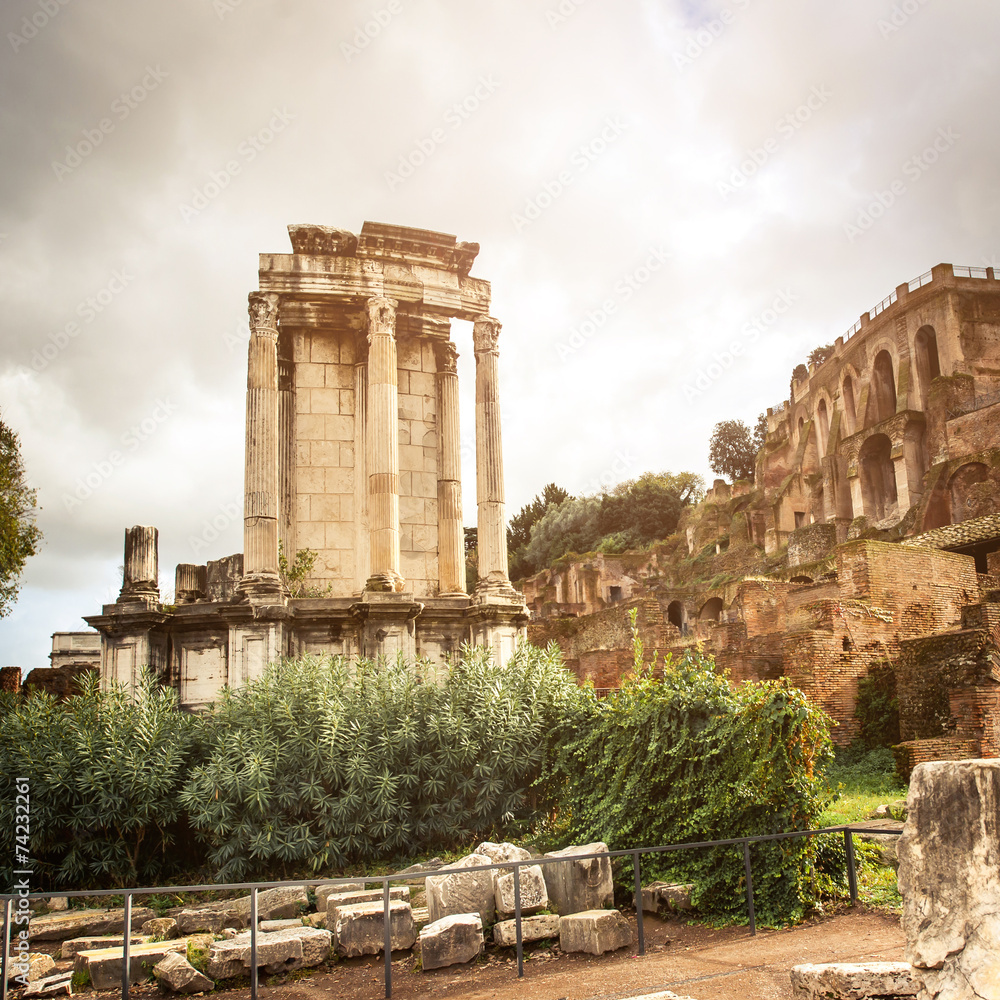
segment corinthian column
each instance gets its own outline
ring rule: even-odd
[[[248,361],[244,528],[244,574],[240,589],[244,591],[262,590],[280,592],[278,565],[279,414],[277,343],[277,316],[279,296],[274,293],[251,292],[249,296],[250,339]]]
[[[505,526],[505,510],[498,377],[498,354],[497,343],[501,324],[490,316],[475,320],[473,333],[476,368],[475,398],[479,583],[476,590],[485,593],[513,593],[509,578]]]
[[[367,431],[368,361],[366,336],[359,335],[356,342],[356,361],[354,367],[354,459],[355,467],[354,490],[355,558],[355,588],[357,592],[363,592],[370,573],[369,557],[370,543],[370,533],[368,513]]]
[[[439,589],[441,594],[465,593],[466,583],[461,494],[461,455],[457,364],[457,349],[451,341],[435,342],[437,369],[436,374],[439,422],[438,439],[438,555]]]
[[[397,592],[402,591],[404,582],[400,572],[398,407],[397,370],[397,354],[395,336],[395,313],[397,302],[391,298],[375,297],[368,300],[368,368],[367,459],[371,573],[365,590]]]

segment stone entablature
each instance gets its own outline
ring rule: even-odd
[[[279,656],[309,652],[367,656],[406,654],[442,662],[465,642],[489,645],[503,661],[523,635],[528,608],[508,579],[499,396],[498,346],[501,323],[489,316],[490,284],[469,276],[479,245],[430,231],[366,222],[358,235],[328,226],[290,225],[293,254],[260,254],[259,290],[250,293],[243,555],[207,564],[177,566],[175,608],[164,609],[157,590],[156,529],[137,527],[126,532],[125,576],[120,600],[87,621],[103,633],[102,676],[128,682],[147,664],[179,688],[184,706],[212,701],[223,685],[240,686]],[[476,469],[480,581],[473,595],[466,593],[456,344],[451,340],[451,320],[470,322],[476,366]],[[315,555],[303,588],[314,598],[291,599],[280,573],[282,549],[289,565],[303,549]]]

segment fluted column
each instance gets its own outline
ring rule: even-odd
[[[461,493],[461,454],[457,365],[457,349],[451,341],[436,342],[438,421],[438,564],[439,590],[441,594],[465,593],[466,581]]]
[[[279,297],[276,293],[251,292],[249,296],[250,339],[248,361],[244,528],[244,574],[241,589],[246,590],[263,588],[280,592],[278,564],[279,420],[278,368],[277,355],[277,317]]]
[[[154,605],[159,601],[158,578],[158,531],[156,527],[142,526],[135,526],[125,531],[124,546],[123,581],[118,603],[136,601]]]
[[[294,367],[291,338],[282,334],[277,345],[278,396],[279,400],[278,433],[279,484],[278,503],[278,527],[281,549],[289,563],[293,563],[296,555],[295,522],[294,514],[295,496],[295,418]]]
[[[374,297],[368,300],[368,370],[367,457],[370,558],[371,573],[366,584],[366,590],[398,592],[404,588],[400,570],[398,404],[397,371],[397,353],[395,335],[396,300],[384,297]]]
[[[476,590],[484,593],[513,591],[509,580],[505,525],[505,509],[498,376],[498,338],[501,324],[490,316],[475,320],[473,333],[476,369],[476,384],[475,389],[479,583]]]
[[[355,585],[357,591],[363,591],[370,574],[370,530],[368,512],[367,428],[368,364],[366,337],[359,335],[357,345],[357,358],[354,368],[354,466]]]

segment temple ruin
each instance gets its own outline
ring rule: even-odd
[[[504,662],[524,635],[528,608],[508,578],[498,367],[499,322],[490,316],[490,284],[470,274],[479,246],[437,232],[365,222],[359,234],[315,225],[289,225],[292,253],[259,255],[259,289],[250,293],[243,553],[198,565],[176,566],[175,606],[162,604],[158,587],[158,538],[156,528],[138,526],[126,531],[123,583],[119,599],[86,621],[101,634],[101,679],[131,684],[147,664],[165,682],[178,688],[181,706],[197,707],[215,700],[223,685],[241,686],[281,656],[326,653],[369,657],[403,655],[444,663],[467,642],[489,647]],[[467,594],[463,527],[458,380],[452,320],[470,323],[475,361],[475,412],[478,584]],[[292,596],[280,571],[282,554],[290,564],[301,550],[315,556],[302,596]]]

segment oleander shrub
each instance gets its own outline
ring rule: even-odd
[[[784,681],[751,682],[735,687],[714,671],[713,661],[693,649],[676,662],[668,658],[659,677],[647,668],[630,675],[619,690],[600,702],[595,718],[562,746],[553,769],[565,781],[562,808],[568,812],[566,840],[577,843],[603,839],[613,849],[719,840],[808,829],[814,825],[828,797],[820,772],[832,756],[828,717]],[[728,922],[747,922],[743,848],[732,846],[643,856],[642,878],[695,882],[694,903],[703,913]],[[756,918],[765,925],[798,921],[811,901],[814,848],[805,837],[751,845]],[[619,881],[630,890],[633,877],[631,862],[619,865]]]
[[[207,844],[209,861],[219,880],[236,880],[264,870],[324,869],[369,859],[457,846],[479,837],[513,835],[551,808],[552,785],[539,780],[558,746],[593,707],[593,699],[563,667],[555,650],[544,652],[524,644],[503,668],[495,664],[488,649],[468,649],[440,678],[429,665],[384,660],[349,663],[336,656],[277,663],[243,689],[225,692],[209,721],[207,760],[193,770],[180,798],[192,825]]]

